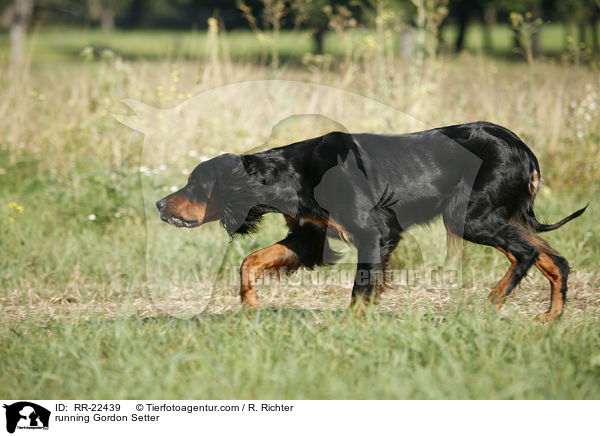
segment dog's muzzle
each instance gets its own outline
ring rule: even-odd
[[[181,217],[167,213],[167,202],[163,199],[156,202],[156,206],[160,214],[160,219],[163,221],[176,227],[183,227],[190,228],[198,226],[198,221],[196,220],[190,221],[186,220]]]

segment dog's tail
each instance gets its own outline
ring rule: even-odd
[[[529,181],[528,188],[529,194],[529,199],[524,216],[526,224],[531,230],[537,233],[552,231],[559,228],[568,222],[582,215],[589,205],[589,204],[557,222],[553,224],[544,224],[539,222],[536,218],[533,209],[533,203],[542,181],[538,162],[534,155],[530,152],[529,159],[530,157]]]
[[[589,205],[589,204],[584,207],[574,212],[556,223],[552,224],[543,224],[537,221],[532,207],[529,207],[527,211],[527,216],[526,216],[529,227],[537,233],[551,231],[559,228],[568,222],[582,215]]]

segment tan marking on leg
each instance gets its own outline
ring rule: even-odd
[[[564,301],[562,291],[563,280],[567,279],[561,275],[560,269],[550,255],[560,256],[545,240],[544,240],[535,235],[531,235],[528,240],[541,251],[535,262],[536,266],[549,281],[551,288],[551,299],[550,306],[548,311],[537,316],[536,320],[543,323],[547,323],[558,318],[562,315],[564,307]]]
[[[538,257],[535,263],[536,266],[549,281],[551,286],[551,298],[550,307],[548,311],[539,315],[536,319],[541,322],[546,323],[558,318],[562,315],[564,307],[564,303],[561,290],[563,281],[559,268],[547,254],[542,252]]]
[[[240,271],[240,295],[242,303],[253,308],[258,306],[259,303],[256,291],[255,284],[266,271],[286,267],[290,267],[295,268],[298,263],[298,257],[293,251],[279,243],[257,251],[246,257],[241,266]]]
[[[517,262],[515,257],[510,253],[499,247],[495,247],[504,253],[508,258],[511,263],[509,270],[505,274],[497,285],[493,288],[488,297],[489,304],[494,304],[498,307],[500,307],[504,304],[505,298],[505,293],[508,286],[512,277],[512,273],[515,267]]]

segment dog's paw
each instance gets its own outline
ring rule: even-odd
[[[535,319],[536,322],[543,324],[548,324],[560,318],[561,314],[562,313],[554,313],[550,311],[544,313],[542,313],[538,315]]]

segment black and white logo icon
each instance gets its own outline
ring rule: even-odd
[[[50,416],[51,412],[43,407],[31,402],[22,401],[7,405],[2,405],[6,410],[6,430],[10,433],[14,433],[16,429],[48,429]]]

